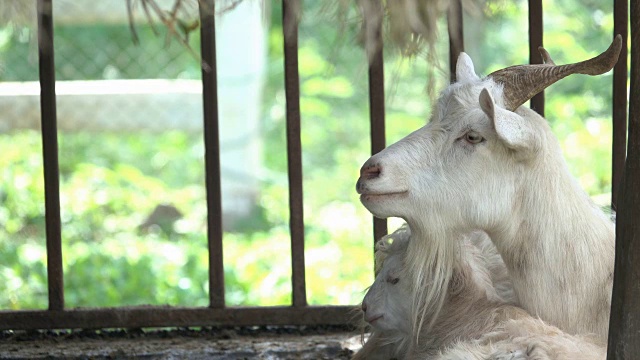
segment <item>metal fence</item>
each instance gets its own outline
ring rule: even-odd
[[[38,37],[45,192],[48,293],[49,305],[47,310],[0,311],[0,329],[109,328],[232,325],[298,325],[347,324],[351,317],[352,306],[309,306],[306,300],[301,146],[300,133],[300,94],[299,90],[297,16],[294,10],[299,0],[283,0],[284,64],[285,78],[290,222],[292,270],[292,306],[264,307],[225,307],[222,219],[217,90],[217,75],[215,71],[202,70],[207,202],[208,206],[209,306],[196,308],[147,306],[88,309],[66,309],[64,300],[62,256],[54,59],[52,0],[38,0]],[[614,69],[613,90],[613,173],[612,206],[619,211],[620,217],[639,213],[637,201],[628,208],[621,208],[616,196],[619,192],[625,164],[627,129],[627,61],[627,47],[623,46],[619,61]],[[375,153],[385,148],[385,108],[383,51],[381,45],[369,60],[369,88],[371,152]],[[212,69],[216,67],[214,0],[200,1],[202,61]],[[453,0],[448,15],[449,26],[450,66],[452,78],[457,57],[463,49],[463,35],[462,8],[459,0]],[[542,0],[529,0],[529,38],[531,63],[542,63],[537,47],[542,46],[543,22]],[[627,44],[628,2],[615,0],[614,33],[621,34]],[[374,238],[378,239],[388,231],[386,221],[374,218]],[[544,93],[532,98],[531,107],[544,114]],[[637,23],[640,15],[636,15],[632,29],[632,47],[637,52]],[[639,193],[637,180],[625,182],[627,194]],[[629,269],[620,270],[616,259],[616,282],[622,278],[619,274],[630,273]],[[371,0],[377,12],[383,12],[382,0]],[[624,304],[617,309],[614,297],[615,314],[619,315],[629,310]],[[638,122],[637,108],[630,116],[632,127]],[[629,239],[618,239],[618,243],[640,236],[637,232],[628,232]],[[381,23],[377,23],[377,41],[382,42]],[[614,292],[629,287],[628,283],[622,287],[616,283]],[[635,137],[630,136],[630,141],[637,141],[639,129],[635,129]],[[626,222],[618,220],[618,234]],[[637,156],[638,144],[631,143],[630,150],[635,150]],[[637,170],[627,171],[626,177],[631,176]],[[635,91],[632,73],[632,99]],[[637,3],[631,12],[638,11]]]

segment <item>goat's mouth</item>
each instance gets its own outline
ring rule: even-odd
[[[395,197],[400,197],[405,196],[408,194],[408,190],[404,190],[402,191],[397,191],[381,193],[374,193],[362,192],[360,198],[361,201],[374,201],[378,199],[383,199]]]
[[[378,314],[380,315],[368,316],[370,317],[365,317],[365,321],[370,324],[372,324],[382,318],[383,318],[383,314]]]

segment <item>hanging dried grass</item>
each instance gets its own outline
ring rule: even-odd
[[[452,3],[460,1],[465,12],[472,14],[479,14],[485,0],[334,0],[323,4],[323,9],[335,13],[336,27],[345,28],[346,23],[352,20],[347,18],[348,10],[351,6],[358,6],[360,14],[361,28],[359,37],[361,44],[367,51],[369,58],[386,42],[405,56],[413,56],[425,52],[429,54],[435,53],[435,44],[439,36],[438,29],[438,22],[447,17],[447,12]],[[171,9],[161,9],[155,0],[126,0],[131,18],[136,7],[142,10],[150,23],[160,22],[169,30],[167,35],[176,39],[186,46],[189,32],[195,30],[199,27],[197,10],[199,6],[207,8],[204,0],[175,0]],[[264,4],[266,0],[217,0],[216,5],[216,15],[232,10],[244,1],[260,1]],[[300,20],[302,16],[301,0],[285,0],[289,13]],[[132,35],[137,38],[132,24]],[[288,29],[285,33],[290,34],[294,29]]]
[[[396,49],[404,56],[410,57],[420,54],[426,54],[428,59],[432,60],[438,58],[434,48],[438,37],[438,22],[446,18],[448,9],[453,2],[461,1],[463,9],[468,13],[479,14],[485,0],[333,0],[322,3],[326,11],[333,11],[337,27],[344,29],[347,23],[354,20],[347,17],[349,7],[355,6],[359,9],[361,28],[358,38],[362,46],[366,49],[369,59],[386,43]],[[166,42],[174,39],[181,43],[194,57],[199,58],[198,54],[189,44],[189,35],[200,28],[199,9],[207,11],[210,1],[204,0],[174,0],[169,7],[166,2],[153,0],[124,0],[127,5],[129,24],[134,43],[139,42],[134,19],[141,13],[155,33],[159,34],[158,25],[166,30]],[[35,7],[31,1],[17,0],[0,0],[0,26],[7,24],[35,24]],[[260,1],[266,9],[267,0],[215,0],[215,11],[217,15],[233,10],[244,1]],[[285,0],[289,12],[299,20],[302,18],[301,0]],[[285,33],[291,33],[294,29],[290,29]]]
[[[447,18],[447,13],[452,6],[457,6],[457,1],[465,12],[476,15],[481,13],[481,8],[485,0],[386,0],[385,5],[384,32],[386,40],[404,56],[414,56],[421,53],[426,53],[431,59],[435,54],[435,44],[440,35],[438,29],[438,23]],[[364,22],[368,20],[370,15],[363,13]],[[457,28],[458,24],[449,24],[449,25]],[[457,21],[454,17],[448,21]],[[373,41],[370,37],[367,41]]]
[[[198,6],[202,7],[206,12],[209,6],[204,0],[175,0],[171,8],[163,8],[154,0],[126,0],[129,24],[134,44],[138,44],[139,40],[135,24],[135,18],[137,13],[143,13],[153,32],[157,35],[159,34],[156,24],[159,22],[167,31],[165,40],[168,44],[172,38],[176,40],[195,58],[201,61],[200,55],[189,45],[189,37],[192,31],[199,29],[200,25],[198,13]],[[209,70],[210,66],[208,64],[202,63],[203,68]]]

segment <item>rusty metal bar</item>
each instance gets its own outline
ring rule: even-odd
[[[382,23],[381,23],[383,8],[380,0],[371,0],[371,8],[381,15],[374,17],[379,20],[376,26],[375,43],[370,46],[375,46],[375,50],[370,60],[368,73],[369,85],[370,129],[371,151],[372,155],[377,153],[386,147],[385,126],[385,102],[384,79],[383,49],[382,30]],[[373,217],[373,225],[374,243],[388,233],[387,224],[387,220]]]
[[[614,68],[613,75],[612,109],[613,129],[612,152],[612,199],[611,201],[612,209],[616,210],[619,189],[623,174],[626,155],[627,139],[627,77],[628,73],[627,68],[627,54],[628,14],[628,0],[614,0],[614,37],[618,34],[622,35],[624,45],[621,50],[618,61]]]
[[[542,64],[542,59],[538,47],[543,46],[543,13],[542,0],[528,0],[529,32],[529,60],[530,64]],[[545,114],[545,104],[544,91],[541,91],[532,98],[530,102],[530,107],[542,116]]]
[[[464,51],[463,22],[463,17],[461,1],[459,0],[454,0],[450,2],[447,17],[448,25],[449,47],[450,80],[452,83],[456,81],[456,64],[460,53]]]
[[[61,241],[60,196],[58,155],[57,123],[55,81],[54,45],[52,0],[38,0],[37,5],[38,28],[39,74],[41,92],[40,100],[41,104],[42,139],[43,150],[45,197],[46,244],[47,248],[47,263],[49,310],[62,310],[64,306],[64,286]]]
[[[110,328],[167,327],[198,326],[243,326],[266,325],[347,325],[352,317],[354,306],[320,306],[298,307],[282,306],[280,307],[229,307],[222,309],[206,308],[125,307],[121,308],[81,309],[57,311],[0,311],[0,330],[63,329],[81,328],[86,329]]]
[[[307,305],[305,278],[304,238],[303,191],[300,128],[300,99],[298,61],[298,26],[297,11],[300,5],[299,0],[282,0],[283,12],[284,58],[286,109],[287,133],[288,172],[289,182],[289,200],[292,268],[292,303],[294,307],[303,307]]]
[[[371,155],[376,154],[386,147],[384,101],[384,69],[382,37],[382,21],[376,24],[375,51],[369,63],[369,120],[371,128]],[[375,244],[377,240],[386,235],[388,231],[386,219],[380,219],[373,217],[373,243]],[[380,14],[379,20],[382,18],[382,2],[378,0],[371,1],[371,7]]]
[[[223,308],[225,303],[223,255],[222,236],[223,238],[222,221],[220,158],[217,86],[214,0],[200,0],[199,5],[201,28],[201,54],[203,63],[202,70],[204,125],[205,159],[208,223],[209,278],[209,292],[210,308]]]
[[[607,359],[611,360],[636,359],[640,353],[640,343],[638,336],[640,329],[640,223],[640,166],[640,2],[631,0],[630,12],[631,38],[631,53],[628,148],[626,163],[620,189],[616,226],[616,253],[611,315],[609,328],[608,351]],[[624,6],[616,2],[616,6]],[[618,61],[626,61],[625,57]]]

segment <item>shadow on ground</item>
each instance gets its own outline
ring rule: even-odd
[[[252,359],[315,359],[348,359],[359,346],[359,337],[353,329],[342,327],[253,327],[249,328],[217,328],[154,330],[142,329],[90,331],[33,331],[29,332],[9,331],[0,333],[0,359],[159,359],[212,359],[229,360]]]

